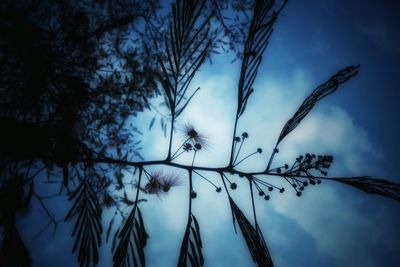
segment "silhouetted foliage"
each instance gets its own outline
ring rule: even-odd
[[[273,263],[259,226],[256,223],[255,228],[237,206],[231,197],[229,197],[229,201],[231,206],[234,223],[235,226],[235,219],[238,224],[254,261],[260,266],[272,267]],[[235,230],[236,232],[236,225]]]
[[[235,232],[237,223],[254,262],[259,266],[273,266],[273,261],[257,220],[253,190],[267,201],[272,191],[285,192],[285,187],[277,185],[270,177],[278,178],[288,184],[299,198],[308,185],[320,184],[322,180],[330,180],[353,186],[366,192],[399,200],[399,185],[385,180],[367,177],[328,177],[328,170],[333,161],[332,155],[301,154],[290,164],[272,168],[274,157],[279,151],[278,146],[301,122],[321,99],[337,90],[340,85],[357,75],[359,65],[345,67],[311,93],[284,126],[264,170],[257,172],[243,172],[236,167],[254,155],[263,153],[261,148],[248,155],[241,155],[242,148],[249,137],[247,132],[237,135],[238,123],[254,90],[253,86],[274,26],[288,1],[260,0],[249,1],[229,0],[178,0],[172,4],[170,12],[165,11],[159,1],[103,0],[42,1],[28,0],[5,0],[0,3],[0,125],[2,132],[0,143],[0,224],[3,230],[0,255],[0,265],[5,266],[30,266],[31,260],[16,225],[16,214],[27,208],[34,197],[55,229],[60,222],[46,206],[46,199],[35,191],[35,179],[47,172],[48,182],[61,186],[58,195],[67,194],[71,206],[63,221],[74,223],[71,235],[74,240],[72,252],[77,254],[79,266],[96,266],[99,261],[99,250],[103,237],[103,210],[114,210],[105,235],[106,242],[112,239],[113,266],[146,266],[145,249],[149,237],[145,227],[145,219],[139,207],[148,195],[162,196],[181,183],[176,175],[161,170],[153,172],[146,169],[150,166],[171,167],[188,171],[188,218],[177,260],[177,266],[203,266],[205,261],[199,223],[194,215],[192,202],[198,196],[192,185],[193,173],[205,180],[219,193],[225,188],[231,210]],[[238,80],[237,103],[229,164],[222,167],[195,166],[196,154],[208,147],[208,139],[192,125],[186,125],[184,130],[185,138],[178,148],[173,147],[175,124],[201,87],[192,87],[193,79],[205,61],[221,51],[235,52],[235,60],[242,60],[240,75]],[[153,108],[151,98],[162,95],[169,114],[160,116],[160,125],[165,136],[169,127],[168,152],[164,160],[145,161],[140,154],[140,130],[134,125],[137,112]],[[230,181],[238,177],[248,179],[254,219],[247,218],[231,196],[229,191],[238,189],[237,183]],[[183,154],[192,155],[192,163],[184,166],[174,160]],[[206,176],[209,172],[220,174],[222,185]],[[126,182],[125,173],[139,178],[134,182]],[[135,199],[129,199],[128,190],[136,191]],[[157,118],[153,117],[149,123],[149,128],[153,127]],[[119,218],[121,223],[113,228]]]
[[[204,263],[204,259],[202,253],[202,242],[200,232],[200,228],[196,218],[193,214],[190,214],[187,225],[183,240],[179,258],[178,265],[181,267],[190,265],[191,266],[202,266]]]
[[[114,266],[135,266],[145,266],[144,248],[146,245],[148,237],[145,228],[141,212],[137,204],[135,204],[131,212],[122,228],[120,232],[116,231],[116,235],[118,235],[119,241],[118,246],[115,251],[113,258]],[[142,175],[142,168],[139,175],[139,182],[138,188],[139,188]],[[139,194],[139,190],[137,190],[136,199],[135,203],[137,203]]]
[[[96,265],[99,259],[98,248],[101,244],[102,225],[101,222],[101,207],[96,195],[93,191],[92,187],[85,177],[84,179],[75,191],[70,197],[70,199],[75,201],[65,218],[65,221],[70,221],[76,214],[77,218],[71,237],[75,237],[75,241],[72,251],[73,253],[79,248],[79,253],[78,260],[81,266],[90,266],[91,264]]]

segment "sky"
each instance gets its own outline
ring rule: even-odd
[[[262,170],[285,122],[291,117],[308,94],[340,69],[348,65],[361,64],[359,74],[343,85],[333,94],[323,99],[291,134],[283,140],[273,166],[291,163],[299,155],[304,153],[331,154],[336,158],[330,171],[331,176],[371,175],[400,183],[397,167],[400,152],[398,120],[400,91],[398,79],[400,72],[400,33],[397,27],[400,23],[400,4],[396,1],[359,1],[309,0],[305,6],[304,1],[290,1],[279,20],[266,51],[246,112],[239,121],[238,132],[248,132],[250,136],[243,148],[243,156],[254,151],[259,147],[263,149],[263,153],[240,165],[241,170]],[[261,228],[276,266],[397,266],[400,259],[400,204],[393,200],[371,195],[343,185],[327,181],[318,186],[306,189],[301,198],[287,185],[285,194],[272,193],[268,202],[256,196],[256,206]],[[240,65],[229,63],[234,56],[222,54],[213,59],[213,64],[205,64],[192,83],[193,88],[202,87],[178,122],[175,146],[184,138],[179,132],[189,122],[208,138],[209,147],[197,155],[196,165],[221,166],[227,165],[236,107],[236,97]],[[200,224],[204,248],[205,266],[254,266],[241,234],[235,235],[226,193],[218,193],[202,179],[194,176],[194,187],[199,196],[193,201],[193,211]],[[150,237],[146,252],[148,266],[176,266],[186,221],[187,211],[187,178],[177,170],[169,170],[182,176],[183,185],[175,188],[164,198],[151,197],[141,206],[147,230]],[[35,238],[43,223],[43,218],[32,213],[21,215],[20,228],[33,256],[33,266],[75,266],[76,256],[71,257],[72,240],[69,236],[73,225],[61,224],[52,240],[50,230]],[[144,132],[142,140],[146,160],[164,159],[167,149],[167,142],[157,125],[151,130],[147,130],[155,111],[149,111],[137,116],[136,122]],[[251,219],[251,203],[246,182],[235,176],[238,189],[231,193],[239,207]],[[109,246],[103,244],[99,266],[110,266]],[[50,203],[55,213],[61,216],[68,208],[68,204]],[[217,176],[206,173],[208,178],[221,186]],[[189,157],[181,157],[178,162],[189,163]],[[23,223],[27,219],[33,222],[28,226]],[[156,98],[154,106],[160,102]]]

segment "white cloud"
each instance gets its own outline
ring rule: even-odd
[[[324,182],[319,188],[308,189],[302,198],[298,199],[286,184],[287,192],[278,198],[276,192],[270,202],[276,211],[293,220],[314,239],[320,252],[329,255],[343,265],[348,265],[351,257],[358,263],[368,266],[370,260],[367,255],[362,257],[369,245],[359,243],[365,233],[371,231],[373,226],[360,210],[355,210],[354,200],[341,197],[342,192]],[[336,158],[332,172],[338,175],[355,175],[373,169],[374,165],[383,155],[376,155],[365,131],[354,123],[349,115],[340,108],[329,105],[329,97],[321,102],[282,143],[274,165],[293,161],[299,155],[308,152],[319,154],[332,153]],[[315,85],[304,71],[296,70],[285,80],[260,79],[255,86],[256,91],[250,100],[245,115],[241,118],[238,129],[238,136],[243,131],[248,131],[250,137],[242,150],[242,157],[260,147],[266,152],[241,165],[242,170],[264,170],[269,155],[285,122],[290,118]],[[228,161],[235,108],[235,83],[226,76],[217,76],[207,73],[195,81],[193,86],[201,85],[202,89],[182,117],[180,123],[192,122],[209,137],[211,144],[209,150],[199,153],[196,163],[200,165],[224,166]],[[203,226],[204,235],[212,241],[224,229],[221,225],[231,224],[231,217],[225,195],[216,193],[212,187],[199,177],[194,178],[194,188],[200,194],[194,205],[194,212]],[[158,216],[149,214],[150,220],[162,216],[163,227],[176,234],[182,233],[186,216],[187,184],[176,191],[171,192],[170,196],[157,204]],[[151,148],[150,158],[159,158],[166,151],[159,148],[166,146],[166,139],[159,139],[157,131],[146,133],[145,145]],[[237,181],[240,185],[234,196],[241,208],[252,218],[248,188],[245,181]],[[257,200],[258,212],[262,226],[268,216],[263,208],[264,202]],[[235,255],[234,249],[243,248],[243,242],[233,247],[226,255]],[[210,179],[221,186],[218,176],[207,174]],[[180,162],[189,163],[191,159],[187,156],[182,158]],[[206,250],[209,257],[213,257],[213,252]],[[378,239],[382,238],[381,233],[377,233]],[[274,240],[270,240],[270,246],[274,245]]]

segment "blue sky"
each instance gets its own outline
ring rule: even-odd
[[[277,24],[264,58],[246,113],[239,122],[239,133],[246,130],[251,137],[243,148],[243,156],[260,147],[266,152],[241,165],[241,170],[259,170],[264,168],[270,152],[283,126],[310,92],[341,68],[351,64],[361,64],[359,75],[340,87],[338,91],[321,101],[303,122],[282,143],[274,165],[293,161],[296,156],[308,152],[319,154],[331,154],[336,157],[330,174],[340,176],[371,175],[400,182],[397,171],[400,149],[398,141],[400,130],[398,123],[400,91],[398,79],[400,72],[400,34],[398,30],[400,6],[396,1],[355,1],[309,0],[305,6],[304,1],[290,1]],[[392,200],[366,194],[343,185],[326,182],[317,187],[308,188],[300,199],[287,185],[285,194],[272,194],[269,203],[257,198],[257,211],[262,229],[276,266],[397,266],[400,259],[400,204]],[[205,65],[192,84],[194,88],[201,86],[201,90],[183,115],[178,125],[176,145],[180,142],[179,128],[190,122],[208,137],[211,146],[197,156],[196,165],[221,166],[227,164],[232,132],[239,68],[239,64],[229,64],[233,55],[223,55],[213,60],[213,65]],[[199,197],[194,201],[193,212],[199,220],[204,241],[205,266],[252,266],[250,255],[240,234],[234,234],[227,198],[224,193],[218,194],[202,180],[195,178],[194,185]],[[153,196],[141,207],[150,237],[146,251],[148,266],[175,266],[187,217],[187,183],[183,174],[183,184],[161,200]],[[34,266],[75,266],[76,255],[71,258],[72,241],[69,237],[71,225],[61,225],[53,241],[49,230],[35,240],[32,236],[40,230],[42,217],[34,210],[31,214],[24,214],[33,222],[28,226],[21,221],[20,226],[34,256]],[[138,116],[136,122],[144,130],[143,141],[145,159],[160,159],[165,157],[168,141],[160,137],[159,128],[146,131],[154,112],[146,112]],[[247,215],[251,214],[248,188],[242,180],[234,178],[239,186],[232,196]],[[110,266],[109,247],[103,245],[100,266]],[[62,217],[67,207],[55,202],[52,209]],[[215,175],[207,174],[209,178],[219,182]],[[181,157],[180,162],[188,162],[188,158]]]

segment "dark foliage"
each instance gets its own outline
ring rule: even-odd
[[[239,83],[238,84],[238,99],[237,116],[240,117],[245,110],[249,97],[253,92],[252,86],[257,75],[259,66],[260,66],[264,52],[268,44],[268,41],[273,29],[274,24],[279,14],[288,1],[284,1],[278,9],[279,10],[274,10],[275,1],[255,1],[253,15],[246,41],[244,48],[242,64]]]
[[[200,228],[196,218],[193,214],[190,214],[184,236],[180,252],[178,263],[178,267],[183,267],[187,266],[198,267],[203,266],[204,260],[202,253],[202,242],[200,232]]]
[[[3,227],[2,232],[3,237],[0,249],[0,262],[6,266],[19,266],[23,267],[30,266],[31,262],[30,256],[28,251],[22,240],[16,225],[16,213],[26,208],[32,196],[33,188],[33,183],[31,182],[28,189],[28,192],[24,194],[24,178],[22,175],[18,175],[1,184],[0,193],[0,223]]]
[[[349,80],[356,75],[357,75],[358,71],[359,65],[354,66],[349,66],[341,70],[334,75],[327,81],[319,86],[307,97],[293,116],[285,125],[282,130],[277,142],[277,145],[293,130],[297,127],[303,118],[309,113],[316,103],[324,97],[332,93],[337,89],[339,85]]]
[[[75,239],[72,252],[78,251],[78,261],[81,267],[85,266],[96,265],[99,259],[98,247],[101,245],[102,226],[101,215],[102,212],[100,204],[95,193],[90,183],[85,178],[70,197],[70,200],[75,200],[70,210],[65,217],[65,221],[70,221],[72,218],[77,217],[73,230],[72,235]]]
[[[332,180],[340,182],[357,188],[363,191],[371,194],[375,194],[391,198],[395,200],[400,201],[400,185],[386,180],[373,178],[371,177],[366,176],[362,177],[340,178],[332,178]]]
[[[233,223],[235,227],[236,232],[235,220],[238,224],[254,262],[259,266],[271,267],[274,266],[263,236],[257,223],[254,227],[239,208],[238,208],[236,204],[230,196],[229,199],[233,217]]]
[[[126,120],[137,112],[149,107],[147,100],[157,94],[157,87],[153,74],[155,67],[151,31],[146,31],[150,26],[150,21],[156,23],[158,3],[150,1],[118,1],[114,4],[109,1],[34,1],[2,1],[0,5],[0,63],[3,67],[0,76],[0,107],[1,127],[5,132],[7,142],[2,141],[4,156],[36,158],[53,157],[62,158],[58,165],[65,165],[65,161],[70,161],[78,154],[73,143],[83,142],[103,151],[112,146],[120,153],[127,148],[126,144],[133,142],[132,129],[127,129]],[[137,29],[138,24],[143,25],[144,29]]]
[[[145,261],[144,248],[147,243],[148,235],[146,232],[141,212],[138,206],[139,202],[139,194],[141,190],[140,186],[143,172],[143,168],[140,168],[139,175],[139,180],[137,185],[136,194],[136,198],[132,205],[134,206],[128,217],[123,225],[120,230],[116,231],[114,237],[113,246],[112,245],[114,251],[115,244],[118,240],[118,244],[114,252],[113,259],[114,264],[112,265],[115,267],[136,266],[145,266]],[[113,217],[112,221],[115,219]]]
[[[136,204],[135,206],[130,214],[121,230],[118,235],[119,243],[115,251],[113,258],[114,264],[113,266],[117,267],[130,266],[145,266],[144,248],[146,245],[148,236],[146,232],[141,212],[139,208]]]

